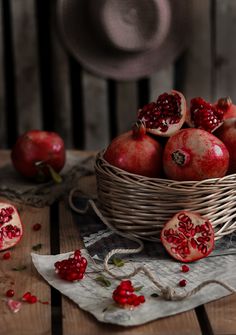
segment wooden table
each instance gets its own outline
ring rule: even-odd
[[[69,251],[81,247],[81,242],[79,238],[79,229],[73,220],[72,213],[66,198],[54,204],[50,207],[36,208],[22,205],[18,206],[24,227],[24,234],[20,243],[11,249],[11,259],[7,260],[1,259],[4,252],[0,252],[0,292],[2,299],[0,306],[0,335],[49,334],[62,335],[77,335],[120,334],[124,335],[128,334],[183,335],[198,335],[203,334],[236,335],[236,293],[218,300],[198,307],[193,310],[173,316],[157,320],[141,326],[125,328],[97,322],[93,316],[77,307],[74,303],[49,286],[36,271],[31,261],[32,246],[42,243],[42,248],[37,252],[41,254],[55,254]],[[15,291],[15,299],[20,299],[23,293],[29,291],[34,294],[43,302],[50,302],[46,304],[38,302],[34,304],[24,304],[20,311],[14,314],[9,309],[5,301],[5,291],[13,287]],[[0,151],[0,167],[9,162],[9,151]],[[84,177],[86,182],[90,183],[90,187],[95,187],[95,178]],[[31,227],[36,223],[41,223],[42,229],[36,232]],[[14,271],[11,269],[22,267],[26,268],[20,271]],[[77,154],[87,156],[84,151]]]

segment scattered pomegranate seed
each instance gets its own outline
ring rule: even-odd
[[[19,311],[22,305],[23,304],[19,301],[13,300],[14,299],[9,299],[7,302],[7,304],[9,307],[11,311],[15,313]]]
[[[35,231],[39,231],[41,228],[42,227],[40,223],[37,223],[33,225],[33,230]]]
[[[132,292],[134,292],[134,288],[130,280],[123,280],[117,287],[113,292],[113,300],[119,305],[124,307],[129,305],[130,307],[133,306],[137,306],[145,302],[145,298],[143,295],[139,296],[138,296]]]
[[[181,271],[186,273],[187,272],[190,270],[188,266],[186,265],[182,265]]]
[[[32,304],[37,302],[38,300],[36,296],[32,295],[29,300],[28,302]]]
[[[11,253],[9,252],[7,252],[3,254],[3,259],[6,260],[10,259],[11,257]]]
[[[29,302],[31,298],[31,296],[32,296],[30,292],[26,292],[26,294],[25,292],[22,298],[23,301],[25,301]]]
[[[184,279],[183,279],[179,281],[179,286],[181,287],[185,287],[187,285],[187,281]]]
[[[10,289],[6,291],[6,296],[9,297],[13,297],[15,293],[13,289]]]

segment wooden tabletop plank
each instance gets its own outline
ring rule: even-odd
[[[205,308],[212,330],[214,335],[235,335],[236,333],[236,315],[235,311],[236,301],[236,294],[233,294],[226,297],[207,304],[205,304]]]
[[[51,334],[51,318],[50,295],[50,288],[47,284],[39,275],[32,264],[31,257],[32,247],[41,244],[41,249],[36,253],[50,254],[49,231],[49,208],[39,209],[23,206],[15,205],[19,211],[23,226],[24,232],[21,241],[14,247],[10,249],[11,257],[9,260],[0,260],[0,280],[1,297],[5,299],[5,292],[9,289],[14,289],[15,293],[14,299],[20,301],[24,293],[29,291],[32,295],[36,295],[39,300],[43,302],[48,302],[48,304],[39,302],[32,304],[23,302],[19,312],[15,314],[9,310],[6,302],[0,304],[0,314],[1,312],[0,324],[1,334],[9,334],[13,335],[24,334],[35,334],[36,329],[38,334]],[[32,227],[35,223],[40,223],[43,227],[38,231],[34,231]],[[5,252],[0,252],[1,259]],[[12,269],[19,269],[17,271]],[[9,202],[6,198],[5,201]]]
[[[122,335],[131,334],[141,334],[146,335],[151,334],[180,335],[200,335],[201,331],[194,310],[166,318],[160,319],[140,326],[123,328],[124,327],[99,322],[90,314],[78,308],[76,304],[63,297],[62,302],[63,326],[63,335],[71,335],[79,333],[84,335],[101,334],[105,335],[112,334],[124,334]],[[60,203],[60,248],[61,252],[66,252],[71,251],[81,246],[81,242],[79,236],[79,226],[73,219],[71,210],[68,205],[67,201]],[[88,188],[94,187],[87,176],[87,180]],[[83,185],[85,189],[87,187]]]

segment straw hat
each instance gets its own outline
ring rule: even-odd
[[[57,11],[60,33],[67,48],[80,63],[86,68],[99,76],[121,80],[137,79],[151,74],[173,61],[180,53],[186,45],[186,37],[188,18],[188,0],[68,0],[58,0],[58,6]]]

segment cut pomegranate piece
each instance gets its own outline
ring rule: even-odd
[[[223,103],[222,105],[216,104],[212,104],[206,101],[200,97],[198,97],[191,99],[190,106],[190,107],[187,114],[186,121],[189,126],[195,128],[203,129],[209,132],[212,132],[216,130],[223,122],[225,110],[222,107]]]
[[[137,306],[145,302],[145,297],[142,295],[139,296],[134,293],[134,288],[131,281],[129,280],[123,280],[117,287],[113,292],[113,300],[120,306],[125,308],[127,307],[129,308],[133,306]]]
[[[232,101],[230,97],[229,96],[218,99],[216,106],[224,111],[224,120],[236,117],[236,105],[232,103]]]
[[[229,152],[224,143],[212,134],[202,129],[189,128],[187,129],[183,129],[169,138],[166,144],[163,155],[163,165],[164,171],[167,177],[174,180],[187,181],[194,181],[212,178],[220,178],[226,175],[229,163]]]
[[[212,251],[214,246],[214,231],[212,226],[209,220],[196,213],[188,211],[180,211],[171,218],[164,226],[161,232],[161,240],[163,245],[169,254],[174,258],[182,262],[192,262],[205,257],[209,255]]]
[[[146,126],[148,132],[156,135],[168,137],[176,133],[182,126],[185,121],[186,111],[186,102],[185,98],[182,93],[173,90],[169,93],[163,93],[158,97],[156,102],[152,102],[146,105],[138,111],[138,119],[144,122]]]
[[[0,251],[8,249],[12,247],[17,244],[20,240],[23,234],[23,229],[19,214],[18,213],[17,209],[12,205],[8,203],[0,203]]]
[[[71,282],[81,280],[83,279],[84,275],[87,265],[87,261],[85,257],[82,257],[80,250],[76,250],[73,255],[72,255],[67,259],[60,261],[58,261],[54,264],[56,273],[58,274],[60,278]]]

